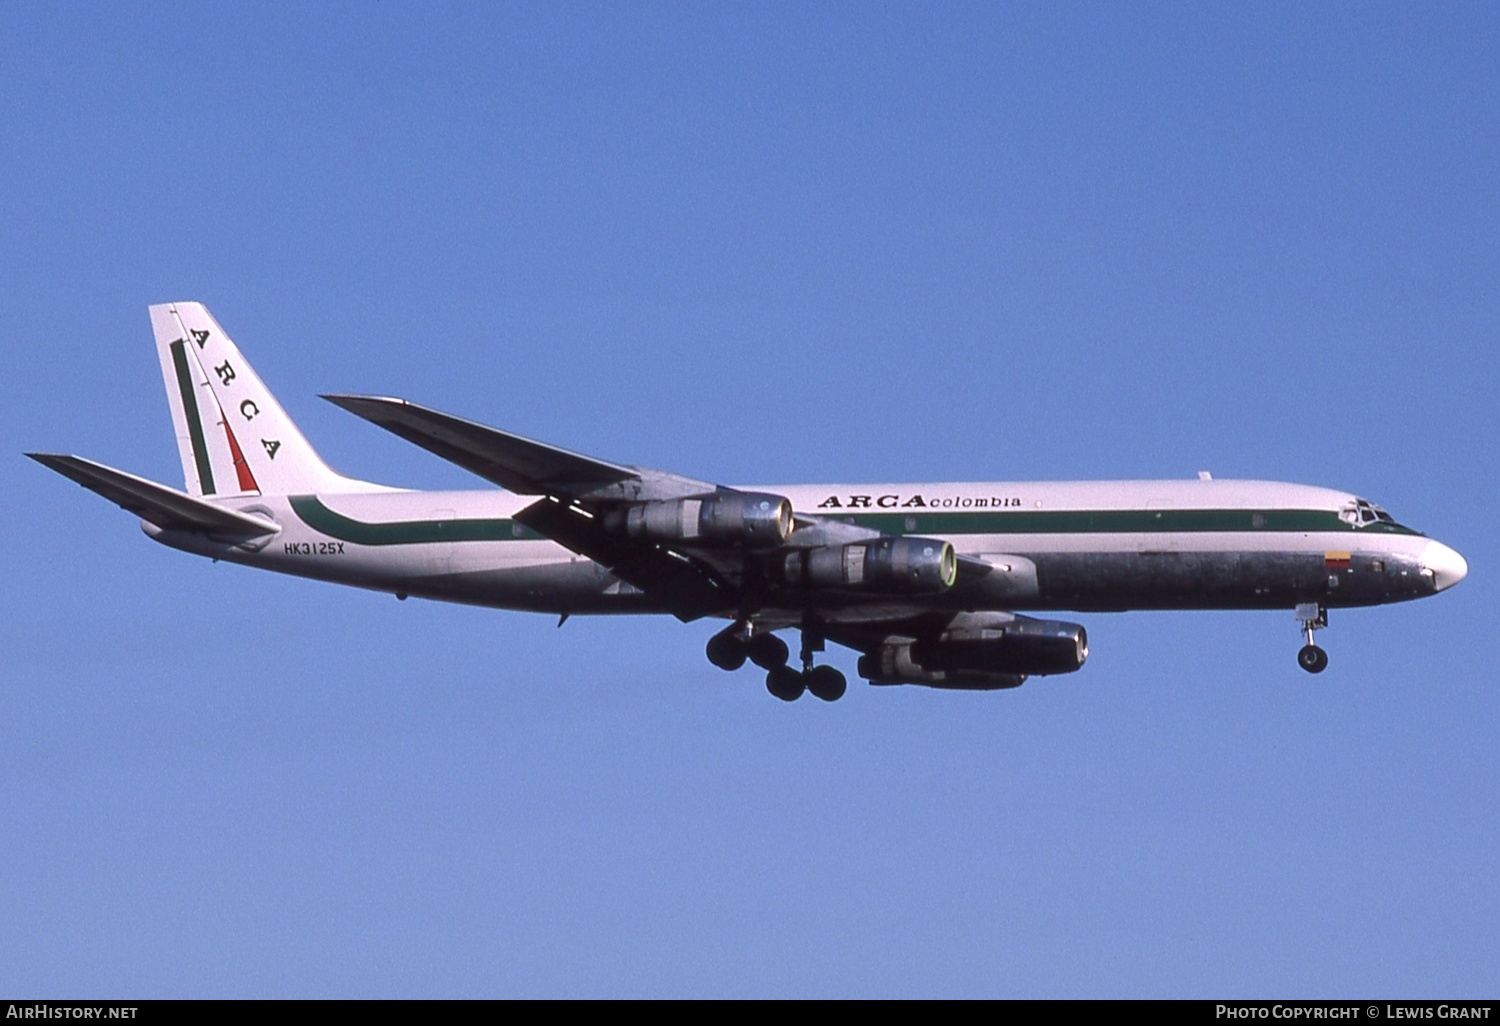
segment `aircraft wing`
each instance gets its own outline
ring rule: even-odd
[[[518,512],[514,519],[575,552],[597,562],[621,579],[665,604],[677,618],[688,621],[735,608],[737,589],[733,577],[689,550],[622,539],[603,530],[599,520],[580,507],[548,497]]]
[[[712,483],[596,459],[437,411],[397,398],[325,394],[327,400],[510,491],[544,498],[519,512],[514,519],[563,546],[598,563],[657,600],[683,620],[734,612],[743,606],[748,567],[746,551],[735,545],[705,545],[690,531],[671,541],[658,536],[633,537],[621,529],[622,506],[676,499],[707,499],[736,492]],[[882,537],[881,532],[830,518],[796,514],[794,531],[782,543],[787,550],[843,545]],[[992,569],[981,560],[959,559],[958,576],[967,583],[986,576]]]
[[[160,528],[249,538],[278,533],[279,527],[264,520],[236,512],[156,483],[77,456],[61,454],[27,453],[29,457]]]
[[[687,548],[636,542],[606,531],[596,514],[616,503],[712,494],[716,485],[658,471],[610,463],[395,398],[348,395],[323,395],[325,399],[511,492],[546,497],[518,513],[515,519],[569,549],[602,564],[621,579],[664,603],[679,618],[690,620],[735,606],[737,568]]]
[[[325,399],[489,481],[517,494],[630,499],[649,499],[713,491],[713,484],[603,461],[428,408],[397,398],[348,395],[323,395]]]

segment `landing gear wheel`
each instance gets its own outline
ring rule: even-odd
[[[1296,606],[1294,615],[1301,626],[1305,643],[1298,653],[1298,665],[1307,672],[1314,674],[1320,673],[1327,667],[1329,659],[1327,653],[1315,644],[1314,635],[1316,631],[1328,627],[1327,609],[1315,602],[1300,603]]]
[[[767,632],[754,634],[747,643],[747,653],[750,660],[760,667],[769,671],[786,666],[789,656],[789,649],[785,642],[774,634]]]
[[[833,702],[842,697],[847,689],[847,683],[843,674],[832,666],[824,665],[813,668],[804,675],[807,690],[816,697],[825,702]]]
[[[1327,653],[1317,645],[1309,644],[1300,649],[1298,655],[1298,662],[1302,669],[1313,674],[1321,673],[1327,667],[1329,660]]]
[[[713,665],[725,671],[734,671],[740,669],[746,661],[748,656],[747,645],[740,635],[732,628],[711,637],[706,646],[706,656]]]
[[[785,665],[773,668],[768,672],[766,684],[768,691],[777,698],[787,702],[794,701],[801,697],[806,686],[803,674]]]

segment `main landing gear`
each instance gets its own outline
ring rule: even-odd
[[[739,621],[709,639],[706,649],[707,659],[716,666],[727,671],[737,670],[749,661],[767,671],[766,686],[772,695],[784,701],[795,701],[806,691],[823,701],[832,702],[842,697],[847,689],[846,679],[840,671],[829,665],[814,666],[813,661],[814,652],[824,650],[824,640],[812,624],[803,624],[800,656],[802,671],[789,666],[790,652],[785,642],[769,631],[755,631],[750,623]]]
[[[1295,615],[1301,625],[1306,643],[1298,652],[1298,663],[1305,671],[1315,674],[1320,673],[1328,666],[1329,658],[1327,653],[1314,642],[1314,632],[1327,626],[1328,622],[1326,609],[1317,603],[1303,603],[1296,606]]]

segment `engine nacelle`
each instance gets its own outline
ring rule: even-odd
[[[642,503],[627,508],[622,519],[617,516],[605,523],[635,539],[670,542],[686,542],[707,547],[742,546],[753,549],[773,548],[783,543],[793,530],[793,515],[790,503],[785,497],[762,493],[722,492],[704,497]]]
[[[873,684],[916,684],[938,688],[986,690],[1019,686],[1027,677],[1074,672],[1084,664],[1088,653],[1086,632],[1081,625],[1000,614],[963,614],[951,628],[934,637],[885,644],[860,658],[858,671]]]
[[[809,590],[855,591],[897,595],[935,594],[951,587],[957,576],[957,557],[951,544],[941,540],[917,537],[883,537],[852,544],[819,547],[787,553],[775,567],[782,582],[793,587]]]
[[[873,685],[897,685],[910,684],[950,690],[997,690],[1018,687],[1026,680],[1025,675],[965,670],[931,670],[917,663],[912,656],[912,646],[908,644],[885,645],[871,653],[861,656],[857,665],[857,672]]]
[[[1088,655],[1087,635],[1082,625],[1017,617],[1011,621],[993,626],[949,630],[935,639],[917,641],[912,647],[912,658],[924,668],[933,671],[954,672],[970,671],[1009,674],[1048,675],[1074,672],[1081,668]]]

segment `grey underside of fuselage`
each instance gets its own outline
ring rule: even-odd
[[[1328,607],[1359,607],[1417,598],[1434,592],[1432,581],[1422,575],[1418,560],[1385,554],[1374,556],[1354,555],[1345,566],[1330,569],[1321,553],[1227,552],[1056,553],[1032,556],[1038,567],[1038,602],[1029,608],[1044,610],[1109,611],[1163,609],[1288,609],[1300,603],[1315,602]]]

